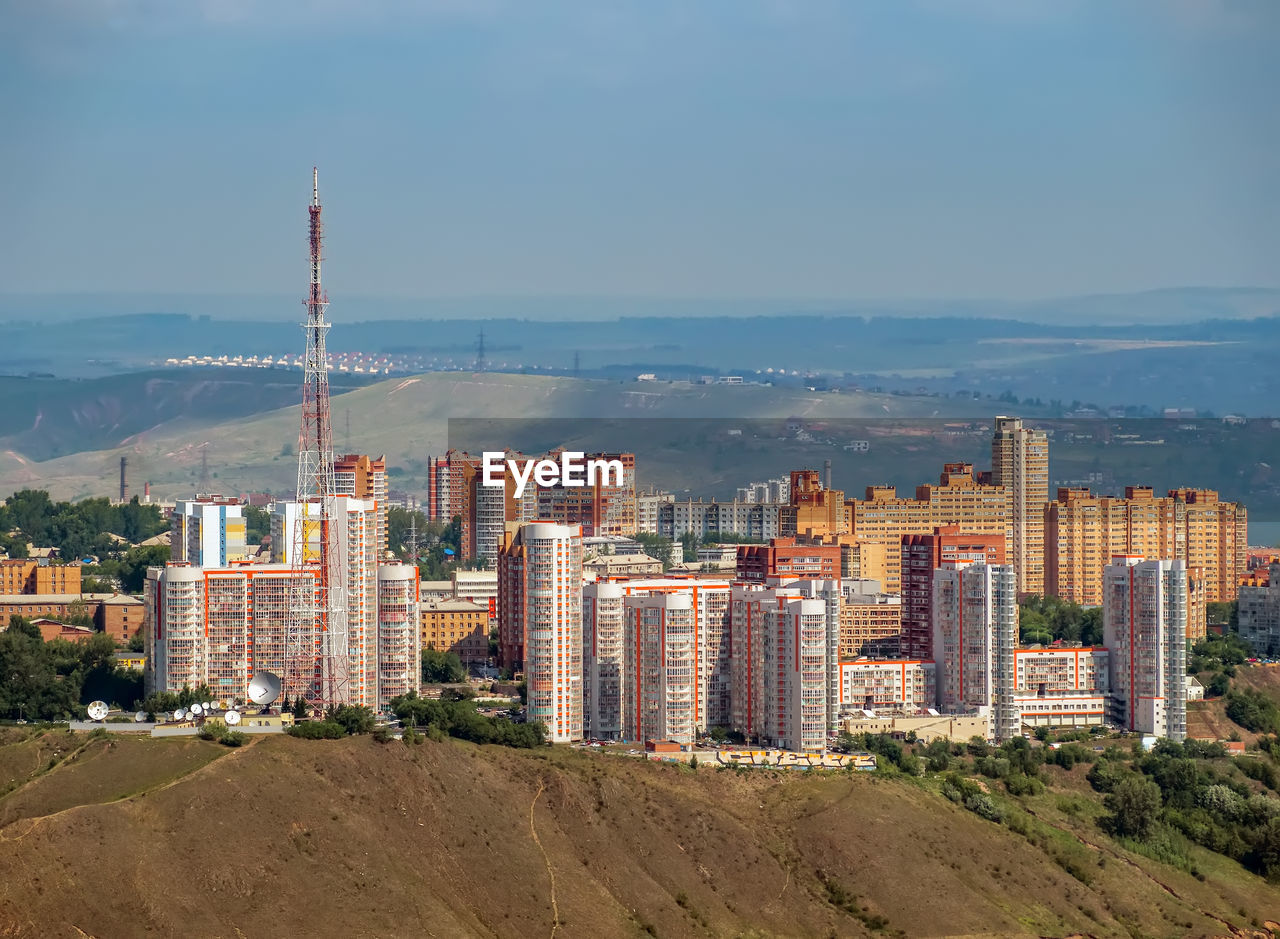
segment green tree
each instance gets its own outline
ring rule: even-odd
[[[308,707],[305,699],[301,694],[293,701],[292,714],[296,720],[305,720],[308,715]]]
[[[467,673],[457,653],[451,651],[445,652],[427,648],[421,651],[422,680],[427,683],[459,683],[466,680]]]
[[[271,515],[265,508],[247,505],[242,509],[246,524],[246,543],[250,545],[260,545],[264,539],[271,534]]]
[[[1110,814],[1108,824],[1113,833],[1123,836],[1145,839],[1149,836],[1158,818],[1161,806],[1161,789],[1153,782],[1137,775],[1129,775],[1119,781],[1103,801]]]
[[[371,709],[366,706],[346,705],[340,705],[330,713],[326,715],[326,720],[337,724],[343,728],[346,733],[350,735],[370,733],[374,729],[375,723],[375,717]]]

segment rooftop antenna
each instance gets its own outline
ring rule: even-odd
[[[485,338],[483,328],[478,335],[475,365],[475,371],[481,372],[485,371],[486,361]]]

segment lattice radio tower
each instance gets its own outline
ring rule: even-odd
[[[350,664],[346,602],[346,565],[339,549],[338,526],[345,524],[345,513],[335,506],[335,485],[328,371],[325,337],[331,325],[324,319],[329,304],[321,280],[323,230],[318,192],[318,172],[313,167],[313,198],[310,207],[310,287],[305,304],[307,311],[303,395],[298,452],[297,502],[300,514],[293,532],[294,596],[286,639],[286,691],[292,695],[303,694],[314,704],[327,707],[348,702]],[[313,574],[314,592],[306,585]]]

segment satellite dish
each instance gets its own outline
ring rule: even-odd
[[[142,723],[140,722],[145,722],[147,716],[147,712],[143,711],[139,711],[135,713],[134,718],[135,722]]]
[[[269,705],[278,699],[281,691],[281,682],[280,677],[269,671],[263,670],[257,672],[253,677],[250,683],[248,693],[249,699],[255,704],[261,706]]]
[[[109,712],[109,708],[107,704],[100,700],[95,700],[88,705],[87,712],[91,720],[96,721],[103,721]]]
[[[187,716],[187,712],[181,708],[174,712],[173,719],[176,721],[181,721],[185,720]]]
[[[226,710],[228,706],[227,702],[220,700],[216,704],[217,710]]]
[[[206,713],[213,711],[214,707],[214,702],[210,701],[203,702],[203,708]]]
[[[198,702],[192,704],[189,709],[191,714],[197,716],[201,713],[202,709],[202,705]]]
[[[227,712],[224,717],[225,719],[225,723],[230,726],[237,726],[241,719],[241,715],[236,711],[232,710]]]

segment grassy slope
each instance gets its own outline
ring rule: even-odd
[[[348,418],[353,449],[387,455],[389,464],[425,469],[426,456],[443,453],[448,445],[448,422],[450,418],[477,417],[502,419],[622,417],[653,418],[737,418],[930,416],[942,404],[950,414],[989,417],[990,404],[865,394],[820,394],[774,388],[621,383],[521,375],[433,373],[414,378],[390,380],[350,392],[334,400],[333,422],[336,449],[345,449]],[[131,437],[125,446],[86,452],[41,462],[27,458],[11,439],[0,438],[0,493],[38,484],[62,498],[115,492],[120,455],[128,456],[133,480],[151,479],[155,497],[185,496],[194,490],[200,471],[200,445],[208,440],[208,459],[215,489],[228,492],[290,488],[296,480],[296,462],[281,449],[297,442],[298,408],[291,407],[221,422],[190,421]]]
[[[1258,735],[1238,725],[1226,715],[1226,697],[1188,703],[1188,736],[1207,740],[1228,739],[1233,732],[1241,740],[1249,744],[1257,739]],[[1250,689],[1262,692],[1280,704],[1280,667],[1262,666],[1241,666],[1236,669],[1236,677],[1232,679],[1233,687]]]
[[[1025,839],[954,806],[920,783],[843,775],[733,774],[559,749],[529,753],[457,743],[379,746],[366,737],[328,743],[262,737],[239,751],[191,740],[98,741],[0,802],[10,820],[0,828],[0,935],[126,934],[253,935],[537,935],[553,933],[552,880],[561,936],[714,935],[866,935],[871,918],[883,915],[891,933],[911,935],[1214,935],[1280,905],[1280,892],[1231,864],[1202,864],[1207,881],[1121,851],[1096,832],[1088,810],[1064,815],[1048,795],[1033,810],[1064,831],[1059,839],[1096,866],[1087,887]],[[125,765],[138,768],[133,787],[89,783]],[[831,904],[823,880],[858,898],[851,914]]]

